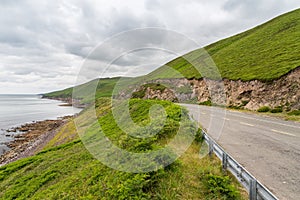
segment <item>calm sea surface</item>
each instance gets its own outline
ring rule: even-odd
[[[3,143],[11,140],[12,138],[5,136],[7,134],[4,130],[14,127],[30,122],[35,121],[39,121],[47,119],[55,119],[62,116],[71,115],[80,112],[81,109],[76,108],[68,106],[59,106],[62,102],[54,100],[45,99],[41,99],[39,95],[4,95],[0,94],[0,156],[2,152],[6,147]]]

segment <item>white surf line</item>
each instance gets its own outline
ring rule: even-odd
[[[255,125],[243,122],[239,122],[240,124],[250,126],[252,127],[255,126]]]
[[[289,133],[281,131],[275,130],[276,129],[271,129],[271,131],[282,134],[296,137],[296,135]]]

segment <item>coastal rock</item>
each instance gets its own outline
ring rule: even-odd
[[[0,156],[0,166],[18,159],[33,155],[40,144],[45,143],[46,139],[44,138],[52,138],[49,136],[54,136],[54,132],[61,126],[67,122],[72,116],[68,116],[55,120],[49,120],[39,121],[31,123],[25,124],[19,127],[13,128],[15,130],[20,134],[13,134],[14,140],[5,144],[11,149],[5,152],[4,154]]]

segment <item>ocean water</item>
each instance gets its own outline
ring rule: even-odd
[[[43,99],[38,95],[4,95],[0,94],[0,156],[4,150],[8,150],[4,143],[12,140],[12,138],[8,136],[5,130],[27,123],[34,121],[39,121],[49,119],[56,119],[63,116],[79,113],[82,110],[80,109],[69,106],[58,106],[64,103],[56,100]]]

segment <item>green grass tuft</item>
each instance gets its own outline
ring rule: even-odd
[[[293,111],[292,111],[288,113],[287,114],[291,116],[293,115],[296,116],[300,116],[300,110],[295,110]]]
[[[261,107],[256,111],[261,112],[268,112],[272,109],[271,108],[267,106],[262,106],[264,107]]]

